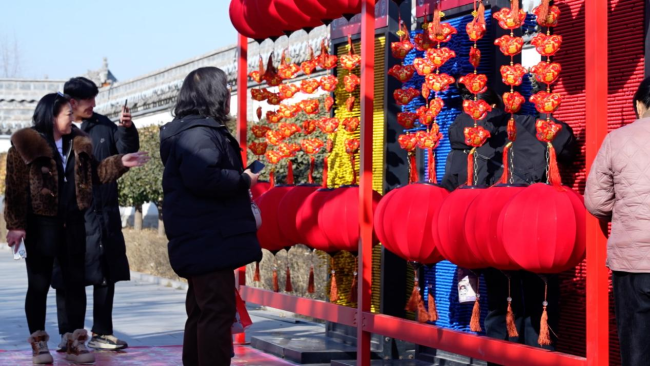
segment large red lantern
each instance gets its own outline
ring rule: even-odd
[[[498,228],[499,216],[503,208],[509,201],[513,197],[524,190],[527,187],[523,185],[498,185],[484,190],[474,199],[469,207],[466,215],[464,228],[468,251],[479,258],[490,266],[502,270],[512,270],[521,269],[518,265],[511,260],[504,248],[498,237]]]
[[[241,0],[243,5],[244,15],[249,27],[254,31],[260,34],[268,35],[266,38],[274,39],[284,35],[284,32],[279,22],[270,22],[268,10],[273,0]]]
[[[433,236],[433,221],[445,198],[449,195],[448,191],[439,186],[427,183],[415,183],[396,189],[385,206],[384,212],[381,218],[384,231],[386,238],[392,238],[382,242],[387,249],[405,260],[425,264],[433,264],[443,259],[436,247]]]
[[[465,217],[470,206],[473,200],[481,194],[485,189],[481,187],[473,186],[462,186],[454,191],[443,201],[437,217],[434,221],[438,225],[432,225],[431,230],[438,249],[444,258],[457,265],[464,268],[475,269],[487,267],[486,263],[479,258],[476,258],[468,249],[468,245],[465,236]]]
[[[319,226],[329,241],[331,248],[337,251],[342,250],[353,252],[357,252],[359,243],[360,232],[359,219],[359,186],[344,186],[336,189],[330,192],[329,197],[322,206],[319,215]],[[381,196],[373,190],[372,202],[373,200],[373,213],[381,198]],[[377,239],[373,236],[373,245],[377,243]]]
[[[244,10],[242,2],[244,0],[232,0],[230,4],[229,10],[229,14],[231,22],[237,31],[241,34],[249,38],[258,39],[264,39],[268,37],[264,36],[261,36],[254,31],[249,25],[245,17]]]
[[[373,225],[375,234],[380,242],[385,245],[385,243],[389,241],[386,234],[386,230],[387,225],[384,225],[384,216],[388,202],[390,202],[393,196],[397,193],[397,189],[394,189],[389,192],[383,196],[376,208],[373,217],[374,221]]]
[[[361,0],[318,0],[322,6],[334,9],[344,17],[349,20],[355,15],[361,12]]]
[[[262,220],[262,224],[257,232],[258,239],[262,248],[270,251],[274,253],[294,244],[285,237],[280,231],[278,220],[277,209],[283,197],[295,187],[293,186],[275,186],[257,199],[256,202],[261,212]]]
[[[539,183],[530,186],[511,199],[502,210],[499,219],[499,238],[511,260],[522,268],[535,273],[558,273],[575,267],[584,257],[584,206],[578,196],[567,187],[550,185]]]
[[[320,185],[307,184],[309,185],[298,185],[288,192],[280,202],[277,211],[278,222],[280,230],[283,236],[293,243],[296,244],[301,243],[302,236],[298,230],[297,221],[297,215],[305,200],[310,194],[320,188]]]
[[[306,198],[298,211],[296,218],[296,223],[297,229],[301,236],[300,242],[314,249],[327,252],[331,252],[330,242],[319,225],[319,212],[321,208],[328,199],[330,194],[333,189],[321,188],[312,193]]]
[[[251,186],[252,199],[255,200],[263,194],[272,188],[270,182],[266,181],[258,181],[252,188]]]
[[[274,0],[273,4],[278,14],[280,14],[291,26],[290,30],[303,29],[308,31],[323,24],[319,19],[310,17],[302,12],[298,7],[295,0]]]
[[[341,12],[334,8],[329,6],[325,6],[318,1],[320,0],[299,0],[300,8],[303,12],[305,14],[313,18],[320,19],[323,23],[328,24],[332,21],[342,16]]]

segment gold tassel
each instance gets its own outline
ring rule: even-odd
[[[480,301],[480,296],[481,295],[477,294],[473,309],[471,318],[470,323],[470,330],[473,332],[481,332],[482,330],[481,326],[480,325],[480,306],[479,299]]]
[[[540,326],[540,332],[538,340],[538,344],[541,346],[546,346],[551,345],[550,333],[548,323],[547,305],[548,307],[547,296],[548,285],[545,280],[545,299],[543,303],[543,312],[541,317]]]

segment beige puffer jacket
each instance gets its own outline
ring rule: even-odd
[[[588,176],[585,193],[585,204],[589,212],[599,219],[612,221],[611,235],[608,240],[607,257],[607,264],[610,270],[639,273],[650,273],[650,118],[643,118],[610,133],[604,140]]]

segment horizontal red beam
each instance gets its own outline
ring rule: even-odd
[[[549,365],[560,366],[583,366],[587,364],[586,358],[541,349],[514,343],[442,328],[429,324],[412,321],[385,315],[364,312],[361,323],[365,331],[402,340],[413,343],[470,357],[481,360],[507,365],[545,366]]]
[[[241,286],[239,290],[244,301],[264,306],[266,306],[306,316],[355,327],[357,326],[356,319],[357,309],[338,305],[321,301],[278,293],[246,286]]]

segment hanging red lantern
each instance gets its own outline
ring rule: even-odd
[[[473,200],[468,209],[464,219],[464,231],[467,244],[467,250],[488,266],[503,270],[514,270],[521,269],[518,265],[511,260],[498,237],[499,227],[499,216],[504,206],[515,196],[524,190],[527,187],[523,185],[497,185],[484,190]]]
[[[548,35],[540,33],[531,40],[531,44],[533,44],[536,48],[537,52],[544,56],[554,56],[557,52],[561,46],[562,40],[562,36],[556,35]]]
[[[257,232],[258,239],[262,248],[266,249],[272,252],[276,252],[294,244],[280,232],[277,209],[281,201],[289,191],[290,192],[295,186],[276,186],[271,189],[259,197],[256,201],[261,213],[262,219],[262,224]]]
[[[303,122],[302,127],[302,131],[303,131],[305,135],[311,135],[316,130],[317,126],[317,121],[313,120],[307,120]]]
[[[522,84],[523,78],[527,71],[521,64],[515,64],[513,65],[505,65],[501,66],[500,71],[502,76],[502,80],[504,84],[511,86],[518,86]]]
[[[283,237],[293,244],[300,244],[303,238],[297,227],[297,217],[298,213],[308,196],[318,189],[321,186],[308,184],[309,185],[297,185],[287,193],[284,196],[278,205],[276,214],[278,222],[279,229]]]
[[[584,214],[578,211],[584,211],[584,207],[577,196],[567,187],[560,188],[541,183],[537,183],[530,186],[512,198],[502,210],[499,219],[499,239],[502,243],[510,259],[522,268],[534,273],[558,273],[575,267],[584,257],[584,236],[580,231],[584,226]]]
[[[301,86],[300,88],[303,93],[309,94],[313,94],[320,86],[320,82],[316,79],[306,79],[301,81]]]
[[[465,217],[472,201],[485,190],[483,188],[463,186],[450,193],[442,203],[432,226],[431,227],[436,246],[444,258],[461,267],[470,269],[474,269],[486,267],[486,263],[479,258],[475,258],[467,249],[467,243],[465,235]]]
[[[452,50],[446,47],[441,48],[436,48],[430,49],[426,51],[426,57],[432,62],[435,67],[440,68],[448,61],[452,58],[456,57],[456,53]]]
[[[405,65],[407,66],[399,65],[395,65],[389,69],[388,74],[389,75],[394,77],[398,80],[403,83],[409,81],[413,76],[416,71],[414,65]]]
[[[342,16],[342,14],[335,7],[325,6],[317,0],[302,0],[298,1],[296,0],[296,4],[299,4],[298,8],[302,10],[303,13],[313,18],[320,19],[323,23],[328,24],[332,21]]]
[[[330,252],[330,243],[324,232],[319,225],[319,213],[325,203],[329,198],[330,193],[334,189],[320,188],[307,196],[298,211],[296,218],[296,224],[297,230],[301,238],[300,242],[314,249]]]
[[[504,93],[503,98],[506,113],[518,113],[521,109],[522,105],[525,103],[525,99],[520,93],[516,91],[512,93],[508,92]]]
[[[469,74],[464,76],[460,77],[459,82],[465,85],[469,91],[473,94],[479,94],[485,92],[487,89],[487,76],[483,74]]]
[[[517,55],[521,53],[523,47],[524,41],[522,37],[513,37],[509,35],[504,35],[494,41],[494,44],[500,47],[500,50],[504,55],[512,57]]]
[[[558,63],[554,63],[542,61],[536,65],[531,68],[532,73],[535,75],[535,79],[539,82],[549,85],[555,83],[558,79],[561,72],[561,65]]]
[[[321,77],[320,81],[321,89],[328,92],[333,92],[338,84],[338,78],[333,75],[327,75],[329,76],[325,76]]]
[[[264,181],[258,181],[250,190],[252,195],[252,199],[255,201],[259,197],[272,188],[270,182]]]
[[[447,90],[451,84],[455,83],[455,79],[451,76],[445,73],[439,74],[430,74],[425,77],[425,81],[428,87],[433,90],[437,92],[442,92]]]
[[[424,75],[428,75],[435,71],[435,65],[427,58],[415,58],[413,62],[413,66],[414,66],[418,74],[424,76]]]
[[[530,101],[535,104],[537,111],[541,113],[551,113],[555,112],[560,105],[562,100],[561,94],[557,93],[548,93],[545,91],[540,91],[530,97]]]
[[[269,34],[268,38],[277,38],[285,35],[282,25],[276,21],[269,21],[270,16],[269,9],[273,0],[244,0],[242,1],[245,17],[251,29],[258,32]]]
[[[388,226],[384,224],[384,215],[386,211],[386,207],[392,198],[397,192],[397,189],[393,189],[382,197],[377,206],[374,213],[373,218],[374,219],[373,228],[377,237],[379,241],[383,244],[391,240],[392,244],[392,238],[390,239],[386,236],[385,230]],[[392,252],[396,254],[398,253]]]
[[[400,125],[406,129],[411,129],[415,126],[415,122],[418,118],[418,115],[416,113],[408,112],[401,112],[397,114],[397,120]]]
[[[301,11],[295,0],[273,0],[273,5],[276,9],[277,13],[281,15],[291,26],[292,30],[304,29],[308,32],[312,29],[324,24],[319,19],[311,17]]]

